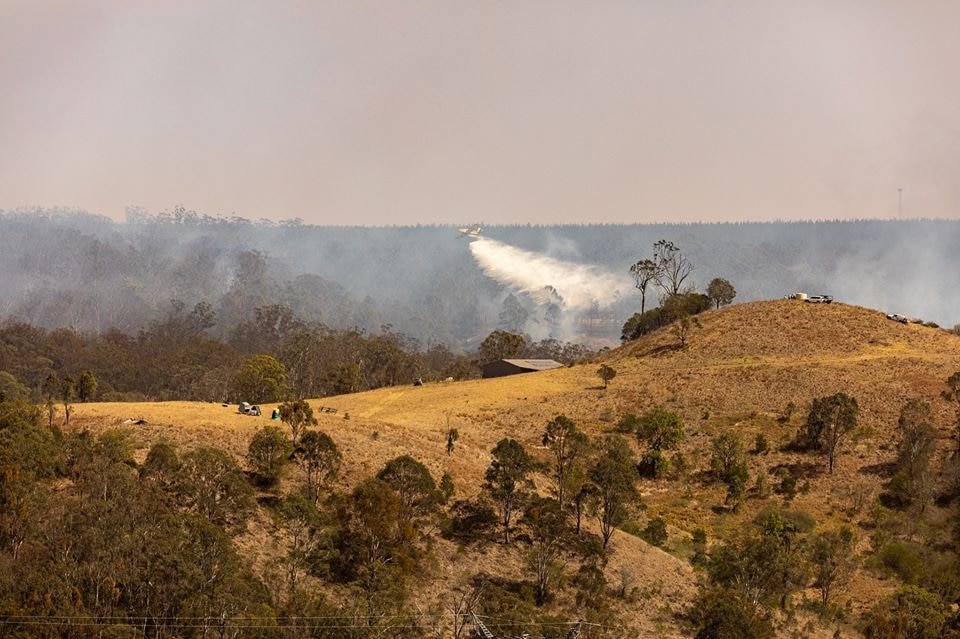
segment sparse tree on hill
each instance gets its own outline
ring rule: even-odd
[[[634,417],[636,423],[631,426],[635,432],[638,442],[647,446],[648,450],[644,453],[638,466],[638,470],[642,476],[656,479],[664,476],[668,471],[669,463],[662,451],[675,448],[684,437],[682,420],[678,414],[661,408],[645,413],[641,418]],[[631,428],[626,423],[622,428]]]
[[[306,475],[307,488],[309,497],[316,503],[319,498],[320,487],[334,480],[339,472],[342,460],[341,454],[334,441],[325,432],[314,430],[308,430],[302,434],[299,444],[296,450],[296,459]]]
[[[856,400],[844,393],[838,393],[831,396],[819,398],[814,400],[807,418],[807,436],[810,447],[821,450],[827,455],[829,471],[832,475],[836,457],[839,452],[841,442],[857,425],[858,406]]]
[[[589,446],[589,441],[586,435],[579,431],[573,421],[564,415],[559,415],[548,422],[542,440],[544,445],[548,446],[554,455],[554,477],[557,493],[557,500],[562,513],[565,502],[566,492],[574,465],[586,454]]]
[[[718,310],[721,305],[729,305],[736,296],[736,291],[733,285],[727,280],[723,278],[714,278],[709,284],[707,290],[707,295],[715,305]]]
[[[606,364],[602,364],[599,368],[596,373],[599,378],[603,381],[604,385],[605,390],[608,386],[609,381],[615,378],[617,371],[613,368]]]
[[[931,496],[933,480],[930,464],[934,449],[936,430],[931,424],[932,408],[928,402],[913,398],[904,406],[898,421],[897,472],[890,483],[891,490],[902,501],[919,504],[922,509]]]
[[[728,491],[725,502],[732,510],[737,511],[745,495],[749,476],[746,456],[742,442],[735,434],[727,432],[717,436],[712,443],[711,469],[716,477],[727,485]]]
[[[530,483],[526,476],[534,469],[534,463],[520,443],[512,439],[505,438],[499,441],[492,451],[493,459],[485,474],[485,488],[499,506],[504,530],[504,543],[510,544],[510,526],[515,512],[523,505],[527,495],[526,489]]]
[[[295,401],[282,403],[279,408],[281,421],[287,424],[291,429],[293,443],[296,445],[300,437],[302,430],[312,425],[316,425],[317,421],[309,404],[306,400],[300,399]]]
[[[698,318],[687,314],[683,314],[672,323],[671,328],[671,332],[678,339],[680,349],[685,347],[690,336],[694,328],[702,328]]]
[[[542,606],[549,599],[555,584],[563,574],[563,567],[559,559],[568,530],[563,513],[557,501],[547,498],[537,498],[532,501],[525,510],[523,520],[530,532],[532,546],[528,556],[528,564],[534,573],[536,588],[535,599],[537,606]]]
[[[855,538],[852,530],[845,526],[838,531],[824,532],[815,535],[811,547],[810,562],[814,572],[815,581],[814,586],[820,590],[822,605],[829,605],[831,595],[844,585],[849,578],[854,569],[853,554]]]
[[[637,262],[630,267],[630,272],[634,279],[636,288],[641,292],[641,315],[645,310],[645,300],[648,288],[651,283],[656,283],[660,277],[661,273],[661,267],[656,261],[649,259],[644,259]]]
[[[626,441],[618,436],[611,436],[605,440],[595,463],[588,473],[593,487],[593,496],[596,501],[598,518],[600,525],[604,548],[606,548],[615,528],[626,520],[630,504],[637,499],[635,480],[635,465],[632,452]]]
[[[635,430],[638,441],[644,443],[652,450],[659,451],[673,449],[684,439],[684,432],[682,418],[676,413],[663,408],[659,408],[648,412],[637,420]]]
[[[957,441],[954,456],[960,457],[960,371],[957,371],[946,380],[947,390],[942,391],[942,398],[955,404],[955,436]]]

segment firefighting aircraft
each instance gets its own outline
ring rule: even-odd
[[[461,237],[475,238],[480,236],[482,229],[480,225],[476,224],[470,226],[459,228],[458,231]]]

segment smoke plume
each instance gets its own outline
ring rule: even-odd
[[[469,244],[472,254],[486,275],[509,287],[537,298],[545,294],[551,286],[563,300],[566,307],[572,309],[588,309],[595,301],[601,306],[608,306],[618,298],[623,282],[621,278],[592,266],[561,260],[508,245],[489,238],[479,238]]]

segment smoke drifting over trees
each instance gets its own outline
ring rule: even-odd
[[[464,245],[451,227],[324,227],[209,217],[178,207],[172,212],[154,216],[131,210],[125,224],[79,211],[21,210],[0,213],[0,318],[14,318],[45,327],[71,326],[79,330],[102,333],[113,328],[132,334],[169,313],[171,299],[192,310],[202,303],[209,314],[194,318],[200,330],[222,338],[256,316],[257,309],[278,304],[287,307],[296,318],[337,328],[356,327],[375,334],[385,325],[423,344],[442,343],[471,349],[502,322],[505,304],[526,310],[522,330],[533,338],[574,339],[592,325],[591,337],[615,340],[622,322],[640,307],[628,267],[665,237],[680,247],[697,267],[689,283],[702,291],[711,279],[721,274],[736,286],[738,301],[777,297],[793,291],[832,294],[837,300],[897,312],[950,326],[957,321],[960,274],[953,265],[955,248],[960,244],[960,222],[944,220],[670,225],[521,226],[488,228],[486,238]],[[283,330],[283,318],[277,317],[277,331]],[[508,308],[510,318],[524,316]]]

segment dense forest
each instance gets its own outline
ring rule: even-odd
[[[539,340],[592,341],[594,346],[615,343],[624,322],[639,308],[639,298],[628,269],[632,264],[651,255],[655,241],[666,238],[679,246],[696,267],[690,284],[703,292],[708,281],[719,276],[735,284],[739,301],[780,297],[795,291],[832,294],[837,300],[896,312],[949,326],[957,322],[955,292],[960,289],[960,272],[951,267],[953,251],[960,238],[960,221],[936,220],[657,225],[511,226],[486,228],[484,234],[516,249],[598,269],[619,285],[616,291],[592,291],[611,302],[586,310],[558,307],[564,322],[551,317],[558,305],[487,275],[453,227],[323,227],[306,225],[297,220],[280,223],[208,216],[180,207],[156,215],[132,209],[123,224],[80,211],[28,210],[0,212],[0,316],[45,328],[71,327],[81,333],[104,334],[114,329],[130,336],[165,318],[173,302],[189,310],[202,303],[209,311],[205,335],[226,339],[243,323],[255,321],[256,309],[282,304],[302,320],[336,330],[356,329],[367,334],[381,334],[383,326],[428,348],[441,343],[457,354],[474,350],[493,329],[502,328]],[[565,294],[561,282],[542,282],[543,287]],[[511,266],[523,272],[522,261]]]

